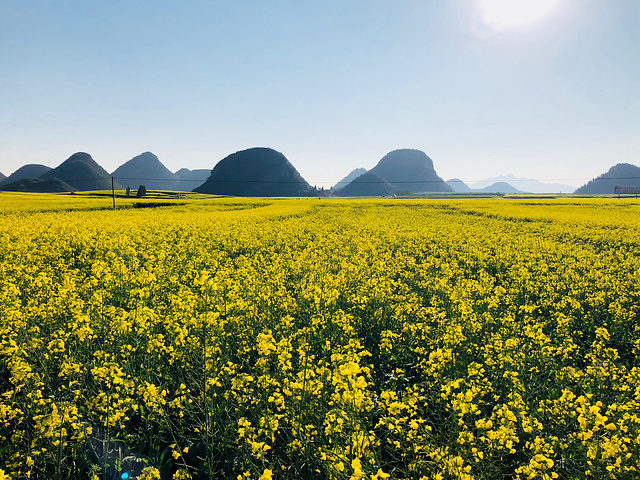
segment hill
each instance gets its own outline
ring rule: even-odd
[[[621,163],[612,167],[605,173],[590,181],[576,190],[574,193],[579,194],[614,194],[616,186],[640,188],[640,168],[634,165],[626,163]]]
[[[0,172],[0,183],[7,178],[6,175],[5,175]]]
[[[284,155],[270,148],[256,147],[234,153],[226,157],[216,164],[206,182],[192,191],[200,193],[254,197],[259,196],[271,197],[276,196],[308,196],[317,194],[316,190],[307,183]]]
[[[164,166],[157,156],[150,152],[145,152],[128,161],[116,169],[112,174],[115,180],[122,185],[137,189],[139,185],[144,185],[147,190],[177,190],[179,185],[179,178]]]
[[[47,179],[35,178],[23,178],[5,185],[0,186],[0,190],[4,191],[38,193],[46,193],[69,192],[75,191],[76,189],[64,182],[56,178]]]
[[[47,166],[38,164],[29,164],[21,167],[4,180],[0,182],[0,186],[9,184],[25,178],[31,178],[33,179],[41,177],[44,174],[51,170],[51,168]]]
[[[453,190],[454,191],[458,193],[464,193],[471,192],[472,190],[469,186],[460,179],[459,178],[456,178],[448,180],[446,182]]]
[[[504,182],[497,182],[476,191],[484,192],[489,193],[524,193],[514,187],[508,183]]]
[[[534,179],[522,177],[516,177],[512,174],[507,174],[482,180],[471,185],[471,188],[479,190],[498,182],[505,182],[517,189],[523,192],[536,193],[570,193],[574,191],[575,187],[570,185],[555,183],[545,183]]]
[[[335,190],[340,189],[346,186],[351,182],[361,175],[362,175],[368,171],[364,168],[357,168],[353,170],[346,176],[332,187]]]
[[[45,173],[40,178],[44,180],[50,180],[56,178],[64,182],[79,191],[102,190],[111,190],[112,185],[111,180],[111,176],[99,165],[95,161],[88,153],[80,152],[74,154],[66,160],[58,167]],[[115,188],[122,188],[119,184]]]
[[[370,172],[396,187],[412,193],[435,192],[453,192],[453,189],[440,178],[435,171],[432,160],[422,151],[413,149],[399,149],[391,152],[384,156]]]
[[[408,194],[408,191],[393,185],[377,176],[377,175],[371,172],[366,172],[352,181],[347,185],[336,192],[336,195],[341,196],[381,196],[404,195]]]
[[[198,169],[190,170],[186,168],[182,168],[175,173],[178,185],[177,190],[182,191],[192,191],[196,187],[204,183],[208,178],[210,176],[211,170],[205,169]]]

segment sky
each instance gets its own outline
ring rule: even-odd
[[[135,0],[0,0],[0,172],[7,175],[29,162],[56,167],[75,152],[86,151],[109,172],[140,153],[151,150],[172,172],[182,168],[210,168],[227,155],[250,147],[267,146],[283,153],[311,185],[329,187],[357,167],[371,168],[389,151],[400,148],[419,148],[432,159],[437,173],[446,180],[456,177],[468,183],[505,174],[579,186],[621,162],[640,164],[640,2],[636,0],[554,0],[545,15],[509,21],[500,4],[490,9],[489,0],[327,0],[320,2],[293,0]]]

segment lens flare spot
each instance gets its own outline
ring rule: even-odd
[[[496,29],[503,29],[515,27],[537,21],[550,13],[558,4],[560,0],[480,0],[480,6],[483,22],[490,27]]]

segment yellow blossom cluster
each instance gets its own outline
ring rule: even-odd
[[[640,478],[640,205],[633,200],[601,199],[266,199],[195,198],[156,208],[106,208],[104,196],[0,194],[0,463],[0,479],[80,478],[179,479],[223,478],[254,479],[528,479]]]

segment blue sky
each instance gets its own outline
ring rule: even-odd
[[[7,175],[26,163],[58,165],[76,151],[86,151],[109,172],[142,151],[153,151],[172,172],[184,168],[211,168],[226,155],[252,146],[268,146],[284,153],[310,184],[330,186],[356,167],[372,168],[390,149],[419,148],[432,158],[437,172],[445,179],[457,177],[469,182],[503,174],[580,185],[619,162],[640,163],[640,3],[636,0],[559,0],[555,9],[539,20],[513,28],[495,29],[483,22],[480,0],[348,0],[316,2],[251,0],[236,1],[0,0],[0,172]]]

